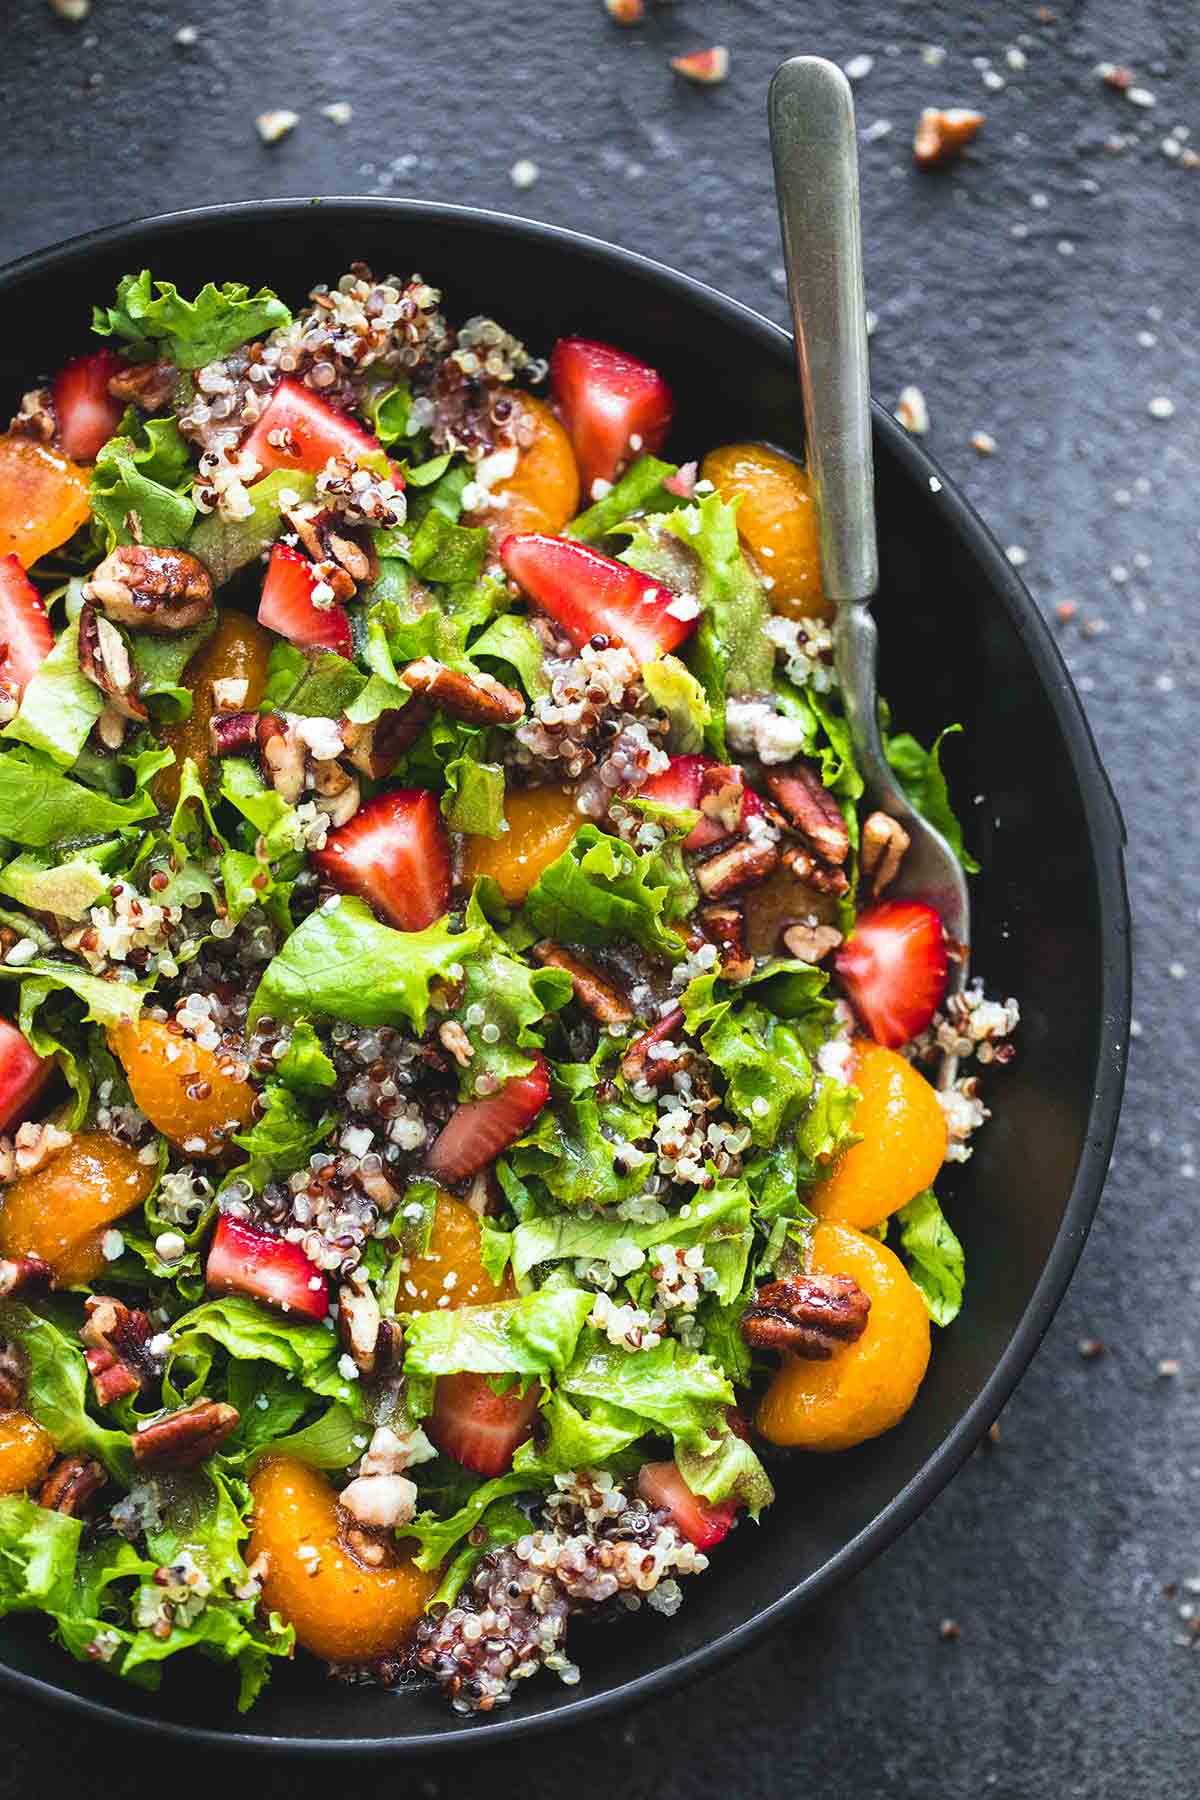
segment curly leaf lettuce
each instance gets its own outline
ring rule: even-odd
[[[267,288],[252,294],[243,282],[206,283],[193,301],[182,297],[174,283],[153,280],[148,268],[119,280],[115,306],[93,308],[93,331],[99,335],[120,338],[138,360],[163,356],[188,371],[224,357],[245,343],[291,323],[291,311]]]
[[[900,1231],[900,1246],[908,1262],[910,1276],[921,1292],[931,1319],[943,1328],[953,1322],[961,1308],[965,1279],[965,1259],[961,1243],[945,1218],[933,1190],[925,1190],[894,1215]]]
[[[106,702],[100,689],[83,674],[79,660],[79,627],[77,622],[68,625],[26,686],[16,715],[0,734],[5,738],[18,740],[47,755],[58,767],[69,768],[76,760]]]
[[[543,872],[525,900],[525,915],[534,932],[561,941],[594,946],[631,938],[650,954],[674,960],[682,954],[682,939],[670,925],[672,890],[661,879],[653,858],[640,854],[624,842],[589,824],[581,826],[567,850]]]
[[[561,1372],[570,1360],[596,1296],[578,1289],[542,1290],[519,1299],[490,1306],[474,1306],[407,1315],[405,1373],[432,1376],[467,1371],[484,1374],[536,1377]]]
[[[126,800],[111,798],[67,776],[49,759],[24,746],[0,756],[0,836],[31,848],[43,848],[122,829],[154,816],[155,808],[150,795],[139,791]]]

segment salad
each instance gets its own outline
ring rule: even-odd
[[[357,267],[294,313],[272,292],[211,283],[191,300],[143,270],[94,313],[95,346],[23,397],[0,454],[0,1612],[41,1613],[66,1653],[148,1688],[187,1650],[236,1665],[243,1709],[298,1649],[349,1682],[433,1679],[459,1711],[490,1711],[543,1667],[572,1683],[571,1623],[647,1607],[669,1616],[722,1540],[764,1519],[779,1456],[846,1449],[898,1423],[963,1295],[963,1255],[933,1187],[988,1115],[970,1065],[1007,1060],[1017,1006],[945,991],[950,945],[934,911],[891,893],[908,842],[898,821],[866,809],[839,698],[805,470],[767,445],[730,444],[683,465],[665,458],[673,400],[663,376],[618,347],[566,336],[544,362],[491,318],[450,325],[435,287]],[[904,785],[971,867],[935,746],[889,730],[888,754]],[[948,1056],[964,1071],[938,1088],[928,1076]]]

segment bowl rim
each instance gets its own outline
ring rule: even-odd
[[[308,1737],[214,1728],[136,1714],[0,1663],[0,1686],[107,1724],[219,1749],[329,1756],[432,1756],[475,1750],[598,1720],[711,1673],[784,1621],[850,1579],[900,1536],[956,1474],[1032,1362],[1074,1272],[1099,1204],[1120,1113],[1127,1061],[1131,1004],[1131,921],[1123,858],[1125,831],[1119,806],[1064,658],[1039,608],[984,520],[931,455],[874,399],[873,434],[910,477],[925,478],[935,512],[972,542],[991,592],[1024,641],[1055,715],[1080,793],[1099,896],[1100,992],[1103,1046],[1097,1060],[1088,1132],[1064,1216],[1029,1302],[988,1380],[916,1474],[852,1540],[777,1600],[700,1647],[596,1695],[583,1693],[543,1712],[494,1715],[473,1728],[372,1737]],[[718,317],[774,354],[791,359],[792,335],[756,310],[700,280],[633,250],[567,227],[493,210],[397,196],[333,195],[284,197],[221,203],[126,219],[38,249],[0,267],[0,302],[25,280],[147,236],[251,217],[281,220],[313,206],[351,217],[369,212],[429,223],[451,220],[527,242],[551,244],[652,281],[669,297]]]

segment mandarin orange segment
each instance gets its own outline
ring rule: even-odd
[[[13,552],[27,569],[41,557],[68,540],[89,517],[89,478],[87,472],[52,450],[29,438],[12,434],[0,436],[0,557]]]
[[[227,1146],[233,1134],[248,1128],[254,1116],[256,1093],[248,1082],[229,1072],[231,1059],[168,1027],[166,1023],[145,1017],[110,1029],[108,1044],[122,1063],[135,1103],[158,1130],[189,1155],[204,1157],[216,1156]]]
[[[100,1244],[106,1231],[147,1199],[157,1177],[157,1166],[141,1162],[136,1150],[99,1132],[77,1134],[39,1170],[20,1176],[6,1189],[0,1211],[0,1256],[38,1255],[52,1266],[58,1286],[89,1282],[106,1264]]]
[[[367,1568],[358,1563],[338,1537],[337,1493],[321,1473],[295,1458],[281,1457],[261,1463],[251,1479],[253,1522],[247,1553],[248,1562],[264,1556],[263,1602],[294,1626],[298,1642],[315,1655],[334,1663],[363,1661],[398,1651],[412,1631],[437,1584],[437,1574],[424,1573],[405,1557],[395,1567]]]
[[[514,904],[522,902],[543,871],[567,849],[583,821],[571,796],[555,786],[511,791],[506,795],[504,811],[509,830],[497,840],[471,835],[466,840],[464,875],[468,885],[478,876],[488,875],[497,881],[506,900]]]
[[[154,782],[154,797],[160,808],[172,808],[178,800],[181,772],[189,756],[195,761],[202,780],[206,780],[212,753],[209,724],[218,711],[232,708],[218,708],[213,684],[220,680],[245,682],[245,691],[232,710],[256,711],[265,691],[272,636],[255,621],[236,611],[223,611],[216,630],[186,666],[182,684],[192,691],[192,712],[187,720],[163,725],[157,732],[163,744],[175,751],[176,763],[160,771]]]
[[[0,1494],[10,1495],[23,1492],[41,1482],[53,1462],[56,1452],[53,1439],[32,1417],[20,1411],[0,1411]]]
[[[521,396],[521,410],[534,427],[532,441],[521,450],[514,474],[494,485],[492,496],[502,499],[502,505],[471,516],[469,523],[495,525],[504,532],[537,532],[558,534],[580,509],[580,483],[577,465],[568,435],[545,402],[532,396]]]
[[[430,1311],[440,1307],[453,1309],[469,1305],[489,1305],[511,1296],[513,1291],[510,1280],[498,1285],[487,1273],[480,1256],[480,1218],[467,1203],[445,1192],[439,1193],[427,1251],[411,1257],[407,1275],[402,1277],[397,1305],[401,1311]]]
[[[854,1111],[853,1130],[861,1138],[838,1159],[829,1176],[812,1190],[807,1202],[821,1219],[862,1228],[875,1226],[932,1184],[945,1158],[947,1132],[945,1116],[932,1086],[899,1053],[862,1038],[855,1040],[853,1084],[863,1096]]]
[[[700,472],[727,502],[739,497],[738,530],[761,575],[770,580],[769,599],[773,611],[791,617],[832,618],[832,609],[822,590],[818,517],[807,472],[800,463],[766,446],[747,443],[724,446],[707,454]]]
[[[827,1362],[786,1355],[757,1410],[756,1426],[771,1443],[823,1452],[847,1449],[893,1427],[906,1414],[922,1381],[930,1354],[930,1322],[921,1294],[894,1253],[881,1243],[847,1226],[823,1223],[814,1230],[811,1268],[817,1274],[845,1274],[857,1282],[872,1304],[863,1336],[837,1350]]]

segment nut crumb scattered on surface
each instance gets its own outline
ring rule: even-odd
[[[990,434],[984,431],[975,431],[969,440],[972,448],[981,456],[992,456],[996,449],[996,441]]]
[[[1156,106],[1156,97],[1152,91],[1138,85],[1125,89],[1125,97],[1130,103],[1143,109],[1150,109]]]
[[[1174,415],[1175,409],[1174,403],[1168,396],[1160,395],[1153,397],[1149,400],[1147,410],[1152,417],[1159,420],[1165,420],[1170,418]]]
[[[604,0],[605,10],[614,21],[624,27],[641,22],[645,13],[644,0]]]
[[[1162,1358],[1157,1365],[1157,1373],[1160,1378],[1173,1378],[1179,1375],[1181,1371],[1181,1364],[1179,1360],[1174,1358]]]
[[[1005,554],[1009,562],[1015,567],[1024,566],[1028,560],[1028,554],[1022,545],[1014,544],[1006,547]]]
[[[1096,72],[1107,85],[1120,92],[1126,91],[1134,84],[1135,78],[1134,71],[1127,65],[1102,62],[1097,67]]]
[[[855,56],[845,63],[844,72],[849,80],[858,81],[866,78],[871,72],[874,66],[874,59],[871,55],[863,53]]]
[[[1082,1338],[1078,1344],[1078,1352],[1082,1359],[1089,1360],[1096,1360],[1105,1354],[1105,1345],[1102,1340],[1095,1338]]]
[[[1057,620],[1063,624],[1070,623],[1075,617],[1078,610],[1077,603],[1072,600],[1064,600],[1056,604],[1055,612]]]
[[[961,1637],[961,1628],[958,1622],[951,1618],[944,1618],[939,1625],[939,1637],[944,1641],[955,1641]]]
[[[670,65],[674,71],[690,81],[704,85],[716,85],[726,80],[729,72],[730,56],[727,47],[720,45],[671,58]]]
[[[540,171],[538,166],[532,159],[522,158],[515,161],[510,170],[510,179],[514,187],[523,190],[531,188],[539,179]]]
[[[273,144],[291,132],[299,122],[299,115],[288,109],[275,109],[257,115],[255,122],[257,131],[263,144]]]
[[[197,26],[190,24],[184,24],[178,28],[174,35],[173,41],[180,47],[187,48],[195,46],[199,40],[199,32]]]
[[[930,420],[925,398],[921,389],[914,385],[908,385],[901,390],[895,410],[895,416],[906,430],[915,435],[924,435],[929,431]]]
[[[51,8],[57,16],[68,22],[79,23],[88,17],[91,7],[91,0],[50,0]]]
[[[966,146],[976,135],[985,122],[985,115],[969,108],[925,108],[920,115],[913,137],[913,158],[917,167],[925,170],[943,167],[958,158]]]
[[[338,126],[345,126],[350,122],[353,116],[353,107],[348,101],[340,100],[325,105],[320,109],[323,116]]]

